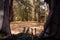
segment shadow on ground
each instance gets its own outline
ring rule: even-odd
[[[33,35],[33,33],[31,34],[28,33],[29,29],[28,27],[28,31],[27,29],[26,33],[24,29],[23,32],[18,34],[9,36],[10,37],[3,38],[5,36],[3,35],[2,34],[5,34],[6,37],[6,33],[1,31],[0,33],[1,35],[0,36],[2,35],[2,37],[1,36],[0,40],[49,40],[54,39],[50,37],[49,39],[48,37],[46,38],[47,37],[41,38],[42,33],[41,35],[40,33],[40,36]]]
[[[4,39],[0,39],[1,40],[51,40],[52,39],[53,40],[53,38],[41,38],[37,36],[32,35],[27,33],[20,33],[16,35],[13,35]]]
[[[32,34],[24,33],[20,33],[16,35],[13,35],[4,39],[0,39],[1,40],[36,40],[40,39],[36,36],[30,35]]]

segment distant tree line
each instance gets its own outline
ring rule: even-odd
[[[44,10],[45,11],[44,9],[40,8],[40,5],[44,4],[40,2],[40,0],[31,0],[31,1],[33,1],[33,3],[31,3],[30,0],[18,0],[13,0],[13,4],[12,8],[13,12],[13,16],[10,17],[14,17],[10,19],[13,19],[15,21],[36,21],[41,22],[41,18],[42,19],[44,20],[45,16]]]

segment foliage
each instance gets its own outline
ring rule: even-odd
[[[32,5],[31,5],[29,0],[25,0],[25,1],[24,0],[16,0],[16,5],[13,5],[13,10],[14,10],[14,20],[19,21],[21,20],[21,21],[28,21],[29,20],[29,21],[32,21],[32,19],[35,21],[37,21],[39,19],[40,20],[40,18],[37,18],[37,16],[39,17],[39,14],[41,15],[45,15],[45,10],[39,7],[37,5],[41,6],[40,5],[43,5],[43,3],[39,4],[36,5],[34,3],[33,5],[35,5],[35,7],[32,7]],[[34,16],[34,18],[32,18],[32,8],[34,8],[34,10],[37,10],[37,12],[35,13],[35,11],[34,12],[35,15],[33,15]],[[39,14],[37,14],[37,16],[36,16],[36,13],[39,13]],[[37,7],[36,9],[35,7]],[[38,2],[38,1],[37,1]]]

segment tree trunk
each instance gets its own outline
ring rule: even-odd
[[[3,8],[4,5],[3,0],[0,0],[0,29],[1,31],[3,19],[4,11],[4,6]]]
[[[4,14],[3,21],[2,30],[8,35],[6,36],[11,36],[10,24],[9,19],[9,0],[5,0],[4,3]]]
[[[9,14],[10,22],[13,21],[13,7],[12,9],[13,4],[13,0],[11,0],[10,3],[9,10]]]
[[[37,10],[36,8],[38,15],[38,21],[40,24],[40,5],[39,0],[37,0]]]

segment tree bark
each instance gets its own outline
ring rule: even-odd
[[[4,6],[3,8],[4,4],[3,0],[0,0],[0,29],[1,31],[3,19],[4,11]]]
[[[13,7],[12,9],[13,5],[13,0],[10,1],[9,10],[9,14],[10,22],[13,21],[13,15],[14,17],[13,12]]]
[[[4,3],[4,12],[3,21],[2,30],[8,35],[6,36],[11,36],[10,24],[9,19],[9,0],[5,0]]]

